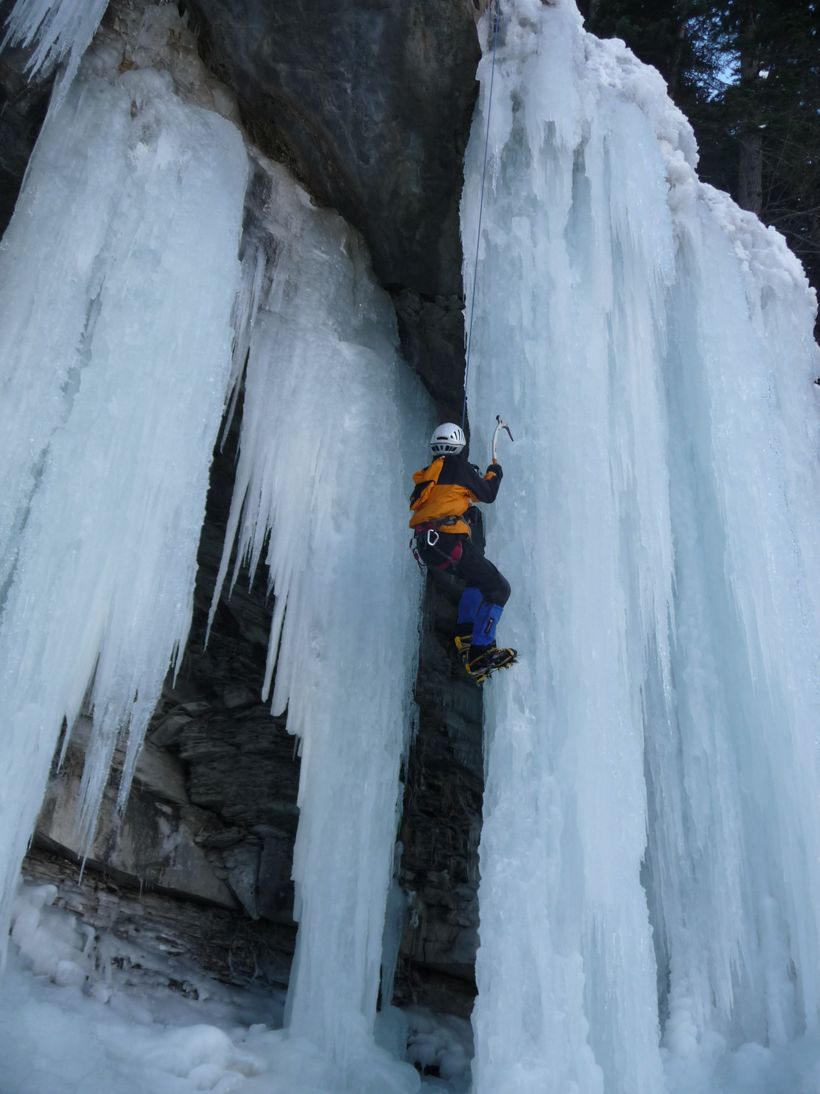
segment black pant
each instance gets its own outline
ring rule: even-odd
[[[450,556],[457,542],[462,546],[461,559],[446,568],[443,572],[451,573],[465,582],[468,587],[478,588],[484,600],[503,607],[509,598],[511,590],[510,585],[494,564],[485,558],[469,537],[441,532],[436,546],[432,547],[427,543],[424,535],[418,536],[418,548],[423,562],[431,568],[441,568]]]

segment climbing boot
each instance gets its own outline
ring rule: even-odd
[[[478,683],[482,683],[497,670],[511,666],[517,659],[517,651],[510,648],[500,648],[494,643],[484,646],[471,646],[468,655],[466,666],[468,673]]]

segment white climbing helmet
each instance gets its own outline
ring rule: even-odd
[[[430,443],[433,454],[437,456],[460,453],[466,444],[465,434],[460,426],[451,422],[447,422],[438,426],[433,433]]]

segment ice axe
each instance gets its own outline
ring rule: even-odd
[[[502,429],[506,431],[511,441],[515,442],[508,424],[504,421],[502,419],[500,415],[496,415],[497,425],[494,432],[492,442],[492,462],[497,464],[497,455],[496,451],[498,434]]]

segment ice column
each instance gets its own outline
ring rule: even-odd
[[[817,520],[816,429],[810,424],[813,302],[801,270],[778,237],[695,178],[696,151],[690,127],[666,97],[662,79],[619,44],[586,36],[572,1],[506,0],[498,45],[468,395],[473,438],[489,438],[496,412],[510,418],[517,441],[502,452],[506,476],[488,528],[489,550],[514,587],[500,637],[523,652],[520,666],[485,690],[486,788],[482,839],[475,1094],[516,1094],[564,1090],[657,1094],[666,1087],[660,1054],[661,1022],[669,1049],[697,1053],[707,1034],[775,1042],[816,1026],[818,975],[818,690]],[[468,153],[462,215],[466,286],[472,286],[492,56],[487,49],[480,68],[481,94]]]
[[[382,1091],[416,1089],[416,1075],[380,1060],[371,1040],[377,998],[383,929],[395,837],[400,765],[414,711],[412,700],[420,600],[419,574],[400,529],[406,525],[408,485],[432,425],[420,390],[398,358],[395,320],[388,298],[375,286],[361,243],[335,214],[317,211],[281,168],[267,165],[268,190],[258,246],[245,254],[248,359],[237,480],[222,567],[224,577],[233,543],[254,574],[263,555],[275,600],[265,693],[272,687],[272,709],[288,713],[288,729],[301,739],[300,817],[293,868],[299,929],[288,1003],[289,1035],[313,1040],[335,1061],[345,1089]]]
[[[750,1041],[777,1047],[820,1028],[820,775],[818,771],[818,728],[820,721],[820,600],[818,596],[817,423],[812,384],[818,366],[812,334],[814,305],[800,268],[780,237],[731,205],[724,196],[705,187],[680,214],[677,277],[670,303],[669,353],[665,371],[670,409],[677,422],[668,453],[675,539],[676,628],[672,652],[673,694],[662,718],[655,706],[647,753],[651,803],[648,865],[657,917],[656,936],[663,975],[669,977],[667,1043],[684,1056],[707,1028],[733,1046]]]
[[[82,819],[86,834],[91,832],[115,745],[129,738],[123,792],[166,672],[186,643],[210,460],[230,375],[233,303],[239,280],[238,248],[248,163],[243,141],[231,122],[177,99],[169,76],[145,70],[81,79],[45,124],[0,255],[0,442],[3,447],[0,498],[0,707],[2,711],[3,775],[0,784],[0,927],[7,923],[10,894],[38,811],[63,719],[70,729],[86,697],[94,723],[83,783]]]

